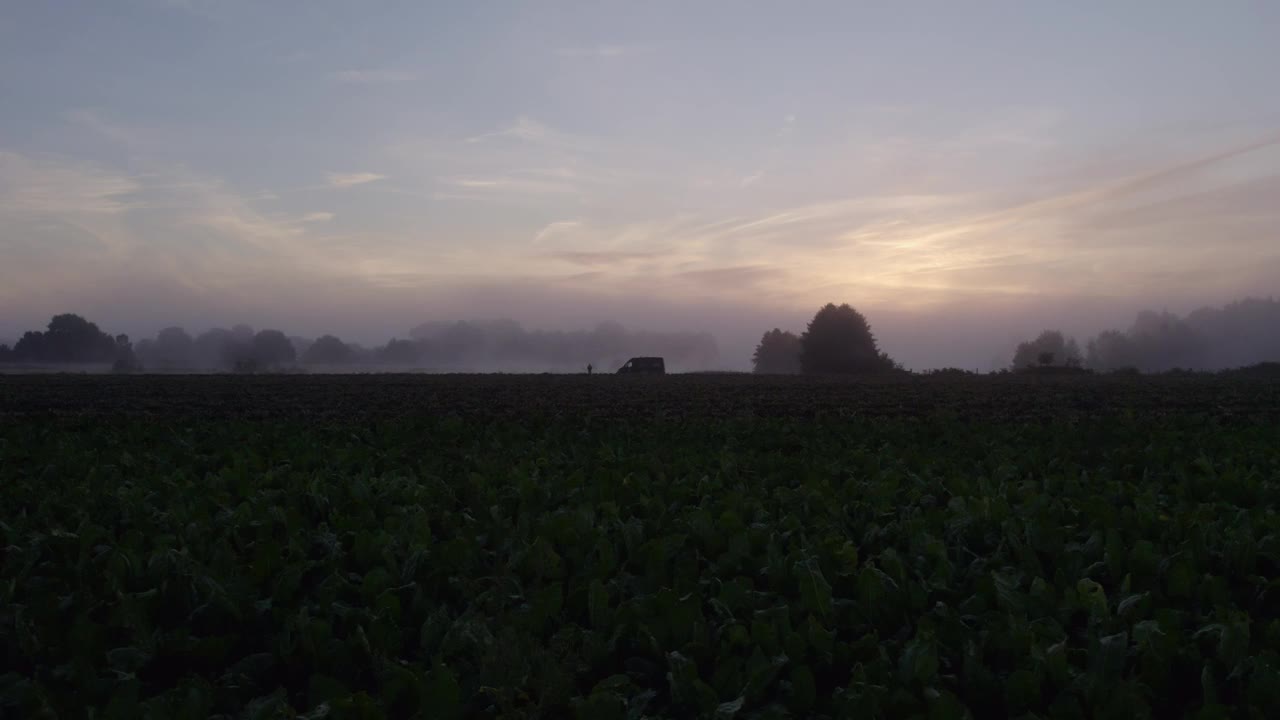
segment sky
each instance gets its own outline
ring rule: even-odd
[[[774,325],[797,331],[824,302],[848,302],[865,312],[885,349],[911,367],[954,365],[984,369],[1044,326],[1084,335],[1127,324],[1141,307],[1179,311],[1280,290],[1280,42],[1280,2],[1046,2],[401,2],[209,0],[15,1],[0,4],[0,339],[42,326],[55,312],[79,312],[108,329],[145,336],[174,323],[194,331],[239,322],[376,343],[427,320],[512,318],[530,327],[571,330],[614,319],[636,329],[709,331],[718,335],[726,367],[744,367],[759,335]]]

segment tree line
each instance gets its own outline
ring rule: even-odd
[[[1203,307],[1183,317],[1167,312],[1142,311],[1126,330],[1106,330],[1089,340],[1082,351],[1076,340],[1057,330],[1046,330],[1035,338],[1021,343],[1015,349],[1010,368],[1017,370],[1039,367],[1079,368],[1101,372],[1130,371],[1153,373],[1175,370],[1223,370],[1280,360],[1280,300],[1248,298],[1218,308]]]
[[[134,344],[127,335],[111,335],[83,317],[70,313],[54,316],[43,331],[28,331],[11,346],[0,343],[0,363],[49,364],[111,364],[117,371],[158,370],[256,371],[295,366],[418,368],[484,371],[577,370],[589,363],[605,369],[636,355],[664,355],[670,367],[699,369],[711,366],[718,358],[717,344],[709,334],[632,332],[613,322],[585,331],[529,331],[513,321],[428,323],[376,347],[365,347],[328,334],[314,339],[290,336],[277,329],[255,330],[247,325],[210,329],[193,336],[181,327],[169,327]],[[1202,308],[1182,317],[1166,312],[1143,311],[1126,330],[1106,330],[1083,345],[1058,330],[1048,330],[1016,346],[1009,367],[1014,370],[1047,369],[1151,372],[1230,369],[1280,359],[1280,300],[1247,298],[1218,308]],[[828,304],[819,309],[800,335],[776,327],[764,333],[752,358],[754,372],[765,374],[853,374],[890,372],[902,368],[880,349],[866,317],[849,305]]]
[[[1075,339],[1058,330],[1048,330],[1016,346],[1008,370],[1129,371],[1152,373],[1174,370],[1224,370],[1280,360],[1280,300],[1248,298],[1218,308],[1204,307],[1183,318],[1167,312],[1142,311],[1127,330],[1106,330],[1088,341],[1083,350]],[[801,335],[775,328],[764,333],[752,358],[754,372],[762,374],[860,374],[885,372],[900,368],[880,349],[865,317],[851,306],[829,304],[819,310]]]
[[[146,366],[168,369],[240,369],[276,367],[294,362],[297,354],[292,342],[279,330],[261,330],[256,332],[247,326],[239,325],[232,329],[212,329],[194,338],[178,327],[165,328],[153,339],[144,339],[135,345],[126,334],[112,335],[101,330],[98,325],[76,314],[67,313],[54,316],[43,331],[28,331],[11,347],[0,344],[0,362],[40,365],[81,364],[110,364],[118,371],[137,371]]]
[[[603,323],[590,331],[529,331],[513,321],[426,323],[415,328],[405,337],[396,337],[379,346],[367,347],[327,334],[314,339],[288,335],[277,329],[256,330],[243,324],[229,328],[213,328],[193,336],[181,327],[168,327],[134,344],[127,335],[112,336],[78,314],[55,315],[44,331],[28,331],[11,347],[0,344],[0,362],[40,365],[77,364],[112,364],[117,371],[256,371],[301,366],[321,366],[336,369],[375,366],[391,369],[469,370],[474,371],[579,370],[589,363],[602,368],[623,362],[634,355],[664,354],[672,366],[696,369],[716,363],[719,349],[710,334],[631,331],[616,323]]]

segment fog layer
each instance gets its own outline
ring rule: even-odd
[[[351,349],[338,363],[368,363],[482,371],[581,371],[589,363],[604,371],[634,355],[664,355],[674,370],[750,370],[753,351],[764,333],[774,327],[800,333],[817,309],[780,309],[712,301],[682,302],[626,294],[589,296],[545,288],[510,285],[433,290],[390,289],[366,296],[335,285],[328,293],[307,294],[306,311],[295,311],[300,295],[244,294],[236,300],[180,293],[160,285],[102,288],[104,295],[72,297],[56,304],[9,309],[0,318],[0,336],[17,340],[28,330],[41,330],[55,312],[77,311],[111,334],[128,333],[144,357],[163,329],[180,326],[194,344],[211,327],[248,339],[258,328],[279,329],[291,340],[298,362],[305,361],[312,342],[328,334]],[[987,371],[1010,367],[1017,346],[1050,328],[1076,340],[1082,354],[1093,353],[1089,364],[1104,369],[1130,365],[1146,370],[1231,367],[1280,358],[1280,302],[1265,300],[1198,305],[1150,304],[1104,297],[1077,297],[1002,303],[977,299],[909,310],[847,300],[865,314],[883,351],[912,371],[948,367]],[[415,343],[417,355],[382,357],[393,338]],[[215,353],[197,364],[214,368],[220,356]],[[169,302],[155,302],[154,297],[175,298]]]

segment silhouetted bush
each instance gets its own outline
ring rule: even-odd
[[[1046,376],[1063,376],[1086,375],[1094,374],[1094,371],[1078,366],[1074,366],[1051,365],[1036,365],[1020,368],[1016,368],[1013,372],[1019,375]]]
[[[1280,362],[1263,362],[1223,372],[1226,374],[1242,376],[1265,378],[1280,378]]]
[[[943,379],[952,378],[959,378],[976,377],[978,373],[958,368],[950,367],[948,368],[932,369],[924,372],[923,376],[931,378]]]

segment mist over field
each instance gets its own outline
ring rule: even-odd
[[[142,319],[148,313],[115,317],[107,305],[92,319],[108,336],[127,330],[147,370],[227,370],[231,363],[225,344],[238,334],[240,343],[249,344],[256,332],[276,329],[294,350],[286,362],[336,372],[418,369],[461,372],[582,372],[591,363],[596,371],[609,372],[632,356],[665,356],[670,371],[751,370],[753,354],[764,330],[777,327],[801,334],[812,313],[710,306],[703,308],[622,299],[584,311],[570,298],[533,307],[511,296],[509,307],[532,319],[527,325],[500,314],[501,296],[493,295],[490,306],[481,301],[454,304],[481,312],[489,306],[494,314],[465,320],[443,319],[414,323],[408,310],[358,324],[337,308],[325,317],[292,323],[282,313],[252,322],[169,325]],[[1031,344],[1048,327],[1072,344],[1074,360],[1092,369],[1109,370],[1131,367],[1151,372],[1173,369],[1220,370],[1280,359],[1280,300],[1248,299],[1182,313],[1141,309],[1127,315],[1097,305],[1078,303],[1065,314],[1048,309],[950,308],[954,315],[867,310],[865,314],[882,351],[904,368],[919,371],[943,367],[986,373],[1027,363],[1014,359],[1017,346]],[[628,321],[596,320],[591,316],[602,309]],[[322,337],[337,347],[326,354],[315,342]],[[0,341],[0,349],[14,348],[16,341]],[[1058,347],[1058,362],[1071,359]]]

